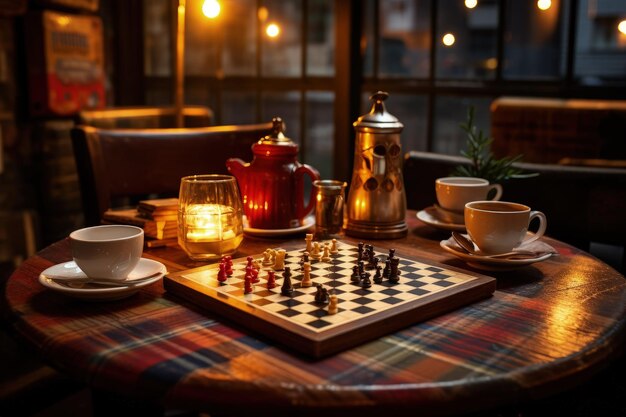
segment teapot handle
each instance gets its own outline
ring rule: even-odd
[[[312,186],[308,204],[305,208],[304,206],[304,175],[308,175],[311,179],[312,182],[320,179],[320,174],[316,169],[306,164],[302,164],[294,171],[296,191],[296,214],[299,219],[303,219],[312,212],[315,205],[315,187]]]

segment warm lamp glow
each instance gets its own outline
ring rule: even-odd
[[[551,0],[538,0],[537,2],[537,6],[540,10],[544,11],[549,9],[550,8],[552,4]]]
[[[217,204],[196,204],[187,206],[186,213],[186,222],[187,229],[186,238],[191,241],[201,241],[206,242],[233,239],[235,236],[233,222],[234,210],[230,207]]]
[[[497,67],[497,58],[495,58],[491,57],[493,58],[488,58],[485,62],[485,67],[490,70],[495,70]]]
[[[618,25],[618,29],[622,34],[626,35],[626,20],[622,20]]]
[[[475,8],[477,5],[477,0],[465,0],[465,4],[466,8],[471,9]]]
[[[70,22],[71,21],[69,17],[67,16],[59,16],[57,19],[57,23],[61,26],[67,26]]]
[[[270,23],[266,28],[266,33],[269,37],[273,38],[277,37],[280,33],[280,28],[277,24],[273,23]]]
[[[219,2],[216,0],[205,0],[203,4],[202,9],[204,15],[209,18],[215,18],[220,15],[221,8]]]
[[[442,41],[445,46],[452,46],[455,42],[455,37],[454,35],[450,33],[447,33],[443,36]]]
[[[259,8],[257,13],[258,15],[258,19],[261,21],[266,21],[269,16],[269,12],[267,8],[263,6]]]

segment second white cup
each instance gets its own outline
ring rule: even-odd
[[[502,186],[499,184],[490,184],[488,180],[482,178],[472,177],[445,177],[436,179],[436,195],[439,206],[446,210],[463,213],[465,204],[472,201],[486,200],[491,191],[495,189],[495,194],[492,200],[499,200],[502,195]]]
[[[470,237],[482,252],[489,254],[505,253],[510,251],[524,243],[530,243],[540,238],[545,232],[547,225],[546,215],[539,211],[533,211],[527,206],[519,203],[496,201],[475,201],[466,204],[464,216],[466,229]],[[540,223],[537,232],[530,237],[526,237],[529,225],[534,218],[538,218]]]

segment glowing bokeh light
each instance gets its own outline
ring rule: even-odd
[[[477,0],[465,0],[465,4],[466,8],[471,9],[475,8],[477,5]]]
[[[447,33],[443,36],[442,41],[445,46],[452,46],[455,42],[456,40],[454,35],[450,33]]]
[[[626,20],[622,20],[618,25],[618,29],[622,34],[626,35]]]
[[[549,9],[550,8],[552,4],[551,0],[538,0],[537,2],[537,6],[540,10],[544,11]]]
[[[280,33],[280,28],[278,25],[274,23],[270,23],[266,28],[266,33],[269,37],[273,38],[277,37]]]
[[[205,16],[209,18],[215,18],[220,15],[221,8],[219,2],[216,0],[205,0],[202,7],[202,11]]]

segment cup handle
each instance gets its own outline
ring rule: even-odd
[[[320,179],[320,174],[316,169],[306,164],[302,164],[294,171],[296,191],[296,214],[299,219],[303,219],[313,211],[316,202],[315,197],[315,187],[312,185],[308,205],[304,208],[304,175],[308,175],[311,179],[312,182]]]
[[[502,195],[503,191],[503,190],[502,186],[499,184],[492,184],[491,188],[489,190],[488,195],[490,191],[494,189],[496,190],[496,195],[490,200],[495,201],[501,200],[500,199]]]
[[[533,236],[522,241],[522,244],[525,244],[533,242],[537,240],[544,235],[547,225],[547,219],[544,213],[537,211],[531,211],[529,219],[529,227],[534,217],[538,218],[540,223],[537,232]]]

